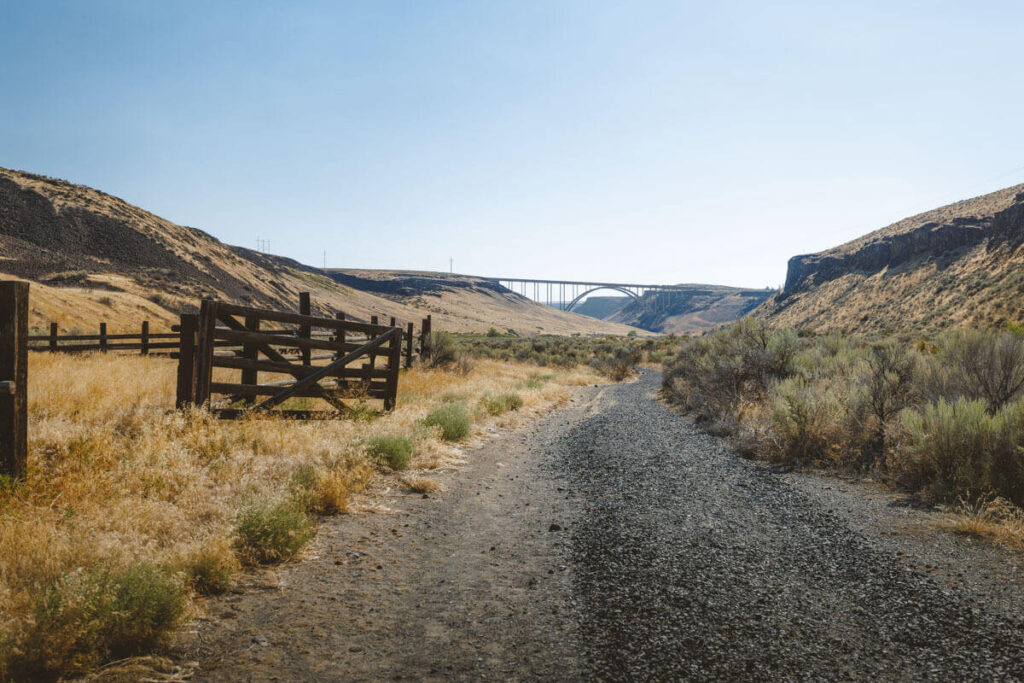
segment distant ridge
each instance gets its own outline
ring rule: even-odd
[[[0,168],[0,276],[33,280],[31,325],[38,327],[55,320],[64,330],[93,329],[100,320],[110,322],[113,331],[133,326],[145,318],[162,327],[171,325],[180,311],[194,310],[200,298],[209,297],[274,308],[295,309],[300,291],[311,291],[315,311],[329,316],[340,310],[352,317],[366,319],[373,315],[416,321],[430,313],[436,330],[486,332],[490,327],[522,333],[627,333],[633,328],[551,309],[507,291],[500,291],[485,279],[436,273],[402,273],[375,271],[325,271],[285,258],[227,245],[199,229],[178,225],[93,188],[29,173]]]
[[[913,216],[826,251],[791,258],[784,288],[755,313],[779,324],[824,331],[836,329],[852,332],[896,332],[931,333],[966,325],[980,326],[1024,322],[1024,183]]]

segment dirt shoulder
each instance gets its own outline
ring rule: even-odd
[[[563,432],[585,417],[605,388],[581,388],[569,404],[534,423],[503,432],[467,456],[467,463],[445,480],[447,490],[430,496],[393,491],[383,496],[378,513],[325,518],[309,553],[289,565],[249,576],[235,593],[207,603],[208,617],[195,622],[173,650],[176,659],[198,661],[196,680],[373,680],[411,678],[420,680],[481,679],[562,679],[575,677],[576,633],[568,571],[569,503],[557,480],[541,470]]]

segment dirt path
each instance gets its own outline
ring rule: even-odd
[[[310,559],[251,578],[239,593],[212,602],[211,619],[197,623],[175,654],[200,662],[197,680],[656,680],[787,679],[1024,680],[1024,595],[1021,557],[931,529],[939,515],[902,506],[892,493],[824,477],[779,473],[739,458],[654,400],[657,375],[648,371],[638,383],[582,390],[573,404],[524,429],[504,434],[469,456],[469,464],[450,478],[448,491],[428,498],[396,493],[388,500],[389,513],[328,519],[321,528]]]

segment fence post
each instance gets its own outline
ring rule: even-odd
[[[147,355],[149,351],[150,336],[149,327],[149,321],[142,321],[141,338],[141,355]]]
[[[299,311],[301,315],[307,316],[311,315],[311,301],[309,292],[300,292]],[[311,348],[307,348],[301,349],[302,361],[303,365],[311,365]],[[301,325],[299,329],[299,337],[309,339],[311,336],[311,327],[308,325]]]
[[[180,319],[179,334],[179,363],[178,367],[176,407],[180,410],[185,408],[194,402],[195,374],[195,351],[198,316],[194,314],[182,314]]]
[[[100,336],[99,343],[101,352],[106,352],[107,350],[108,339],[107,338],[107,322],[101,322],[99,336]]]
[[[393,316],[391,316],[390,319],[390,327],[396,327],[396,318]]]
[[[253,368],[242,369],[241,376],[241,383],[254,385],[258,383],[258,370]],[[258,360],[259,352],[257,345],[251,343],[243,344],[242,357],[253,361]],[[260,320],[257,316],[251,315],[245,316],[245,326],[247,331],[258,332],[260,328]],[[243,400],[246,405],[251,405],[256,397],[250,396],[246,396]]]
[[[27,464],[27,362],[28,340],[28,305],[29,283],[20,281],[0,281],[0,474],[20,478],[25,476]]]
[[[49,343],[50,351],[56,351],[58,348],[58,324],[55,322],[51,322],[49,330]]]
[[[421,361],[429,359],[432,352],[430,338],[432,330],[432,319],[429,313],[425,319],[423,319],[421,331]]]
[[[342,344],[346,344],[346,332],[344,328],[339,328],[337,331],[336,340]],[[347,318],[344,312],[339,311],[336,315],[337,320],[343,321]],[[345,355],[342,347],[335,355],[335,361]]]
[[[405,360],[405,365],[406,369],[411,368],[412,362],[414,339],[414,326],[412,322],[407,322]]]
[[[388,350],[388,373],[386,381],[386,387],[384,403],[384,411],[392,411],[396,406],[399,368],[401,361],[402,334],[400,329],[394,327],[389,333],[391,337]]]
[[[373,370],[376,367],[375,363],[377,354],[372,350],[369,355],[370,361],[368,365],[364,364],[364,368],[368,367]],[[373,325],[378,325],[379,321],[378,316],[374,315],[370,317],[370,323]],[[370,338],[377,336],[377,332],[376,331],[367,336]]]
[[[217,322],[217,302],[204,299],[201,303],[197,333],[196,370],[196,379],[193,400],[197,405],[202,406],[208,402],[210,397],[210,387],[212,376],[212,365],[215,341],[215,330]]]

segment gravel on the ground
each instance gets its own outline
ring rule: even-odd
[[[644,370],[638,382],[581,390],[573,403],[526,427],[505,432],[466,456],[466,465],[446,476],[447,491],[427,497],[394,491],[383,494],[381,513],[324,519],[311,551],[302,561],[248,576],[237,592],[208,602],[206,617],[181,636],[174,656],[198,661],[197,680],[915,680],[1024,680],[1024,602],[1020,555],[934,529],[940,513],[900,505],[900,495],[854,481],[781,471],[744,459],[657,400],[658,373]]]

